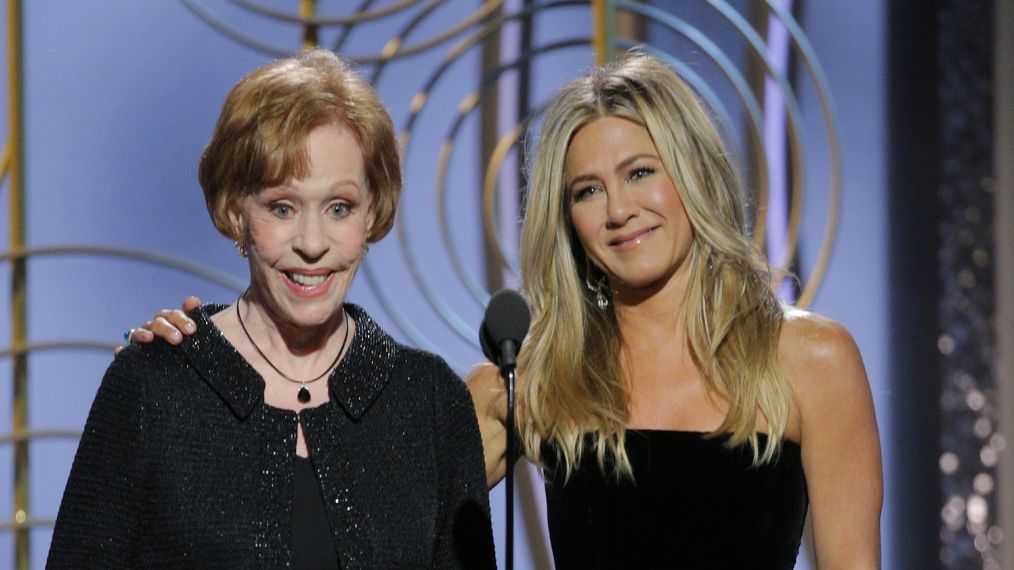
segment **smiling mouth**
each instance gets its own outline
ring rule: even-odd
[[[287,272],[283,272],[288,279],[302,286],[311,287],[319,285],[325,281],[331,274],[330,272],[324,274],[314,275],[306,275],[298,273]]]
[[[620,237],[609,242],[609,246],[622,249],[638,245],[642,239],[654,232],[658,227],[657,225],[653,227],[647,228]]]

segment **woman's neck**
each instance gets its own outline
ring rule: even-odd
[[[657,284],[635,289],[618,287],[613,296],[614,309],[623,342],[626,347],[635,349],[655,347],[661,344],[672,346],[672,342],[685,344],[687,325],[687,290],[689,285],[688,272],[678,270],[671,277]]]
[[[298,369],[308,365],[311,370],[318,367],[316,362],[334,358],[334,353],[343,342],[347,320],[343,310],[336,313],[334,317],[317,326],[295,325],[271,309],[269,304],[265,303],[254,294],[249,291],[238,300],[238,317],[245,326],[247,332],[259,348],[280,364],[289,363]]]

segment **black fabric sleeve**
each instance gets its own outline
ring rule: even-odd
[[[435,388],[434,433],[441,506],[441,516],[436,531],[433,568],[495,569],[496,564],[481,439],[472,400],[463,381],[440,359],[435,372],[434,382]]]
[[[107,370],[92,405],[72,467],[56,522],[47,564],[50,569],[75,568],[95,568],[110,569],[143,567],[137,547],[143,501],[141,481],[145,382],[137,373],[140,356],[136,348],[130,347],[121,352]]]

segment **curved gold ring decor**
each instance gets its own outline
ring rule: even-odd
[[[238,292],[242,291],[246,286],[243,281],[230,275],[207,266],[187,260],[148,251],[108,246],[48,246],[44,247],[20,248],[0,253],[0,263],[34,257],[54,255],[95,255],[136,260],[185,272]]]
[[[413,126],[428,102],[428,94],[447,70],[473,47],[508,21],[515,20],[532,15],[535,11],[563,8],[585,8],[586,4],[572,0],[560,0],[537,6],[530,6],[514,14],[504,14],[488,22],[480,29],[459,41],[447,54],[411,102],[411,112],[406,125],[400,135],[404,151],[404,161],[408,158],[411,148]],[[429,303],[459,337],[472,345],[477,345],[472,324],[465,321],[448,304],[427,279],[414,256],[404,217],[399,214],[395,224],[397,239],[411,277]],[[400,324],[415,328],[402,317],[401,311],[392,303],[393,299],[381,293],[381,300],[403,332],[410,333]],[[380,284],[380,280],[373,274],[372,267],[366,266],[366,272],[371,283]],[[474,106],[475,101],[469,104],[470,96],[466,96],[459,110],[459,118],[463,107],[466,111]],[[483,303],[483,295],[473,287],[469,287],[479,303]],[[452,147],[441,146],[446,160]],[[586,44],[588,39],[569,41]],[[419,338],[422,343],[429,344],[425,338]],[[464,281],[467,287],[470,280],[466,277]]]
[[[2,155],[0,158],[0,185],[6,180],[11,159],[11,148],[10,144],[5,144],[3,148]]]
[[[472,27],[487,19],[501,7],[503,0],[487,0],[461,20],[432,37],[407,46],[405,39],[409,32],[426,19],[433,10],[442,4],[444,0],[430,0],[423,8],[403,29],[386,43],[379,53],[359,55],[343,54],[348,60],[360,65],[382,65],[391,61],[421,53],[454,39]],[[247,2],[231,0],[234,5],[265,17],[298,25],[305,29],[316,29],[324,27],[344,27],[342,36],[343,40],[357,25],[402,12],[422,2],[418,0],[409,0],[377,10],[362,12],[346,17],[301,16],[274,10]],[[223,17],[216,16],[198,0],[179,0],[187,9],[215,30],[236,42],[256,51],[275,57],[291,56],[295,50],[270,45],[232,28]]]
[[[763,137],[763,119],[759,102],[751,91],[745,77],[738,71],[732,61],[719,50],[717,45],[709,40],[695,28],[679,20],[682,35],[691,41],[716,63],[739,97],[739,102],[748,117],[744,122],[753,151],[753,157],[757,170],[756,180],[759,209],[768,203],[769,188],[768,167],[766,158],[766,144]],[[647,46],[641,45],[620,39],[618,44],[623,48],[639,47],[654,55],[675,69],[695,90],[704,101],[710,111],[720,115],[716,121],[719,130],[724,134],[727,141],[733,139],[728,129],[732,122],[720,99],[693,67],[677,59],[669,53]],[[753,226],[752,239],[755,247],[761,248],[764,244],[766,221],[763,216],[758,216]]]
[[[830,181],[829,205],[824,232],[818,257],[805,286],[797,301],[798,306],[805,307],[811,303],[825,275],[836,236],[837,224],[840,214],[841,184],[841,159],[836,115],[828,87],[828,82],[810,43],[794,18],[782,8],[769,0],[765,0],[770,9],[778,16],[789,32],[790,41],[801,54],[801,60],[813,81],[824,120],[831,172]]]
[[[792,15],[770,0],[764,0],[767,6],[787,29],[793,48],[800,53],[800,59],[809,73],[818,96],[824,120],[831,168],[828,214],[817,260],[796,303],[799,307],[806,307],[811,303],[824,277],[832,248],[839,215],[841,186],[841,165],[836,122],[826,80],[813,50],[801,29]],[[804,189],[801,172],[804,155],[798,142],[792,140],[790,130],[790,155],[793,159],[793,185],[789,219],[789,237],[786,256],[790,259],[796,252],[801,221],[802,200]],[[749,24],[725,2],[711,0],[707,3],[717,10],[737,27],[759,55],[763,55],[763,42]],[[781,91],[787,106],[788,116],[791,126],[793,110],[798,108],[792,89],[786,82],[779,81]],[[779,79],[766,57],[761,57],[769,75]],[[788,258],[776,266],[779,270],[784,271]]]
[[[442,146],[438,162],[436,199],[443,241],[459,277],[472,292],[474,297],[484,306],[490,296],[464,269],[450,232],[451,228],[448,217],[448,204],[446,186],[446,175],[458,129],[475,109],[477,103],[488,90],[497,86],[497,81],[502,74],[527,62],[533,57],[562,49],[588,45],[588,40],[583,38],[546,45],[494,70],[484,81],[479,91],[467,95],[458,106],[459,111]],[[524,133],[528,124],[542,113],[545,108],[539,107],[520,123],[514,125],[509,132],[497,142],[485,166],[482,191],[483,229],[487,242],[493,246],[491,252],[497,265],[502,268],[508,268],[516,275],[520,275],[520,268],[516,260],[506,255],[503,243],[496,231],[495,212],[496,179],[503,159]]]
[[[9,444],[41,439],[79,439],[82,433],[81,430],[71,430],[48,429],[44,430],[32,430],[20,432],[8,433],[0,435],[0,446]]]
[[[55,523],[55,518],[26,518],[21,522],[16,521],[18,520],[0,523],[0,532],[22,531],[26,531],[32,528],[41,527],[52,527]]]
[[[110,353],[116,348],[116,344],[100,341],[78,340],[71,340],[69,341],[52,341],[22,344],[4,348],[0,348],[0,358],[25,355],[37,352],[64,350],[81,350],[96,351],[106,353]]]
[[[705,2],[730,23],[764,67],[765,73],[778,84],[784,102],[787,121],[790,164],[790,206],[787,224],[787,245],[784,258],[772,261],[774,279],[786,273],[798,248],[805,189],[804,145],[800,129],[801,112],[793,90],[783,74],[778,73],[767,55],[764,41],[748,22],[726,2],[710,0]],[[827,219],[817,260],[797,301],[799,306],[808,306],[823,279],[833,244],[840,205],[840,155],[837,142],[837,129],[825,79],[813,52],[800,28],[791,15],[768,0],[764,2],[787,29],[794,53],[798,53],[816,89],[824,120],[831,165],[829,202]],[[691,28],[673,15],[654,6],[625,1],[617,1],[617,8],[657,22],[693,40],[687,32]],[[766,176],[758,172],[758,212],[766,211],[769,193]],[[767,232],[765,215],[758,215],[754,225],[753,240],[757,247],[763,247]],[[762,144],[756,144],[755,163],[759,170],[767,167],[766,155]],[[753,131],[759,128],[760,120],[757,114],[750,112],[751,120],[747,122],[751,138],[758,140]],[[706,49],[707,55],[727,71],[716,58],[720,53]],[[738,89],[745,105],[753,97]]]
[[[247,0],[228,0],[233,4],[256,14],[277,20],[301,25],[322,26],[339,26],[352,25],[375,20],[401,12],[423,1],[421,0],[405,0],[374,10],[361,11],[348,16],[305,16],[284,11],[272,9]]]
[[[501,267],[509,268],[513,271],[517,272],[517,264],[509,262],[505,254],[502,242],[496,231],[497,223],[495,215],[495,199],[497,192],[497,178],[502,162],[512,148],[516,146],[519,139],[526,132],[528,120],[526,122],[515,124],[511,130],[499,139],[490,156],[483,179],[482,194],[483,229],[487,240],[495,246],[493,250]],[[533,113],[533,117],[539,115]]]
[[[784,74],[779,73],[767,54],[763,41],[740,14],[726,4],[711,2],[712,6],[733,25],[763,65],[767,75],[777,83],[783,93],[789,127],[788,136],[791,156],[802,157],[800,127],[802,114],[791,88]],[[621,9],[658,22],[689,39],[702,48],[706,55],[719,66],[734,84],[742,84],[741,76],[717,46],[695,28],[676,16],[649,5],[621,2]],[[793,197],[790,208],[787,259],[773,263],[776,275],[785,270],[795,249],[798,240],[805,174],[802,160],[792,160],[792,186]],[[758,214],[753,233],[753,241],[758,248],[763,247],[766,237],[766,219]],[[760,180],[761,185],[758,212],[766,211],[769,194],[766,176]],[[746,100],[753,99],[748,90],[740,88],[740,96]],[[757,165],[766,164],[766,155],[757,156]],[[754,123],[760,120],[758,115],[751,114]]]
[[[403,35],[401,34],[388,42],[384,47],[379,55],[371,56],[354,56],[349,59],[358,64],[383,64],[392,60],[417,54],[450,40],[459,35],[468,28],[474,26],[494,13],[502,4],[502,0],[488,0],[468,17],[445,31],[429,39],[413,45],[403,48]]]

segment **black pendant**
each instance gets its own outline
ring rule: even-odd
[[[305,403],[310,401],[311,397],[310,391],[308,389],[305,385],[302,385],[298,391],[297,398],[301,403]]]

